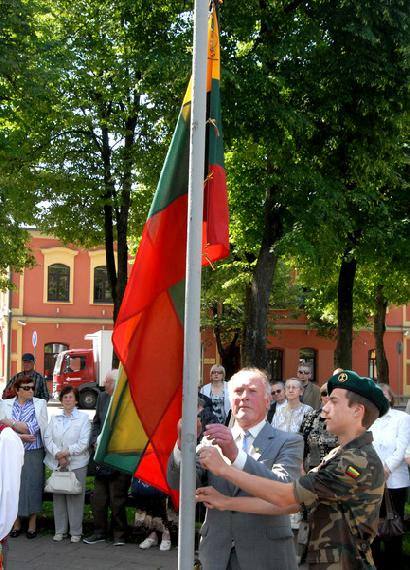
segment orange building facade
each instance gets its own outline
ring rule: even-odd
[[[300,359],[310,362],[314,371],[314,379],[320,384],[326,380],[334,369],[334,353],[336,345],[335,340],[321,336],[315,331],[303,317],[294,318],[286,311],[275,311],[275,332],[269,338],[270,362],[270,376],[286,378],[295,376]],[[386,332],[384,338],[385,349],[389,365],[389,378],[392,389],[398,395],[410,396],[410,306],[390,307],[386,319]],[[374,337],[372,329],[364,329],[354,333],[353,346],[353,360],[352,367],[361,375],[377,378],[377,372],[375,364]]]
[[[21,369],[21,355],[26,352],[34,352],[36,357],[36,369],[50,380],[56,356],[62,350],[88,347],[89,343],[83,339],[85,335],[102,329],[111,330],[113,309],[110,298],[105,266],[105,250],[100,248],[87,250],[65,245],[55,238],[43,235],[35,230],[31,230],[31,247],[36,265],[20,274],[12,273],[11,278],[15,288],[10,293],[0,293],[0,380],[6,380]],[[268,344],[270,358],[269,373],[272,378],[288,378],[294,376],[301,359],[312,363],[315,380],[319,383],[325,381],[334,368],[333,361],[335,341],[321,337],[311,328],[303,317],[293,318],[287,311],[275,311],[275,333],[269,337]],[[390,308],[388,312],[385,345],[390,368],[390,382],[394,391],[400,395],[410,396],[410,306]],[[374,358],[374,339],[371,330],[363,330],[355,333],[353,349],[353,368],[360,374],[376,377]],[[210,366],[220,361],[212,332],[209,328],[202,333],[202,361],[200,369],[201,382],[208,382]]]

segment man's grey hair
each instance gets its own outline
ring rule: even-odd
[[[280,384],[283,389],[285,385],[285,382],[282,380],[271,380],[270,383],[271,387],[272,386],[279,384]]]
[[[117,381],[119,374],[119,370],[117,369],[111,369],[106,375],[105,381],[107,381],[107,379],[112,379],[114,382],[115,385]]]
[[[230,398],[232,398],[233,392],[233,387],[235,380],[245,375],[248,376],[255,376],[261,379],[264,384],[267,396],[270,400],[271,394],[271,386],[268,380],[266,372],[258,368],[254,367],[245,367],[240,370],[233,375],[228,383],[228,386]]]

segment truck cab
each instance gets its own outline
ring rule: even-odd
[[[112,346],[111,339],[112,331],[101,330],[85,336],[85,340],[92,342],[93,348],[82,348],[67,350],[60,353],[57,358],[53,372],[53,398],[58,398],[58,395],[65,386],[70,385],[77,389],[79,393],[79,403],[80,407],[87,409],[95,408],[98,395],[103,389],[106,373],[110,370],[112,359]]]
[[[64,351],[59,354],[54,367],[53,374],[53,398],[58,398],[58,395],[65,386],[70,385],[79,390],[79,401],[80,407],[87,409],[95,408],[98,395],[101,389],[96,382],[96,374],[94,358],[92,349],[74,349],[72,350]]]

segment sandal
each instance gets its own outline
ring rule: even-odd
[[[18,537],[21,533],[21,528],[19,529],[12,529],[9,536],[13,538]]]
[[[29,539],[34,539],[37,535],[37,534],[36,530],[32,530],[28,529],[26,533],[26,537]]]

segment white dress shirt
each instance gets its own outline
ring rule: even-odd
[[[238,448],[238,454],[232,465],[238,469],[243,470],[247,459],[247,455],[255,458],[259,458],[259,452],[253,446],[254,441],[267,422],[266,423],[266,418],[260,422],[246,431],[250,434],[248,440],[248,452],[246,452],[242,449],[243,445],[243,440],[245,431],[235,421],[235,423],[231,430],[233,438]]]
[[[390,408],[388,412],[381,418],[377,418],[370,428],[374,438],[373,445],[383,464],[390,470],[391,474],[386,483],[387,487],[392,489],[399,488],[404,488],[410,486],[410,479],[407,465],[404,460],[405,454],[410,442],[410,416],[404,412]]]

